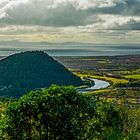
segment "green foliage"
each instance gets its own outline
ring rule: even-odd
[[[6,114],[6,121],[4,125],[3,123],[4,128],[3,129],[6,134],[9,138],[14,139],[28,139],[26,138],[33,139],[69,139],[84,138],[84,133],[85,135],[87,125],[89,120],[95,112],[94,109],[94,104],[91,104],[91,101],[86,97],[84,97],[78,94],[77,93],[74,88],[70,87],[61,87],[53,86],[49,88],[50,89],[31,92],[24,96],[16,102],[12,103],[7,109]]]
[[[28,139],[39,140],[37,139],[46,140],[96,140],[121,140],[127,136],[123,133],[124,127],[124,121],[125,111],[121,108],[112,103],[108,103],[107,101],[101,101],[95,98],[93,99],[87,96],[83,96],[82,94],[78,94],[76,90],[71,86],[65,87],[67,86],[60,87],[54,85],[47,89],[37,90],[39,91],[33,91],[25,95],[18,100],[12,103],[6,108],[5,117],[2,118],[0,124],[0,137],[5,140],[9,139],[20,140]]]
[[[126,75],[123,77],[127,78],[131,79],[129,78],[135,79],[139,79],[140,81],[140,74],[134,74],[130,75]]]

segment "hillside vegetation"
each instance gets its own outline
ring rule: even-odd
[[[104,89],[95,90],[84,93],[78,93],[74,87],[70,86],[58,86],[54,85],[48,88],[44,88],[50,81],[59,85],[67,85],[72,84],[76,86],[82,84],[81,80],[71,73],[63,66],[43,52],[28,52],[14,55],[0,61],[0,69],[2,73],[7,75],[0,75],[1,86],[0,91],[1,95],[8,97],[16,97],[23,96],[18,99],[8,99],[0,96],[0,139],[5,140],[27,140],[25,139],[34,140],[108,140],[139,140],[140,136],[140,91],[139,68],[140,64],[134,61],[140,56],[112,57],[82,58],[76,59],[79,57],[68,59],[69,67],[63,63],[66,66],[75,72],[78,76],[88,78],[94,78],[106,80],[110,82],[110,86]],[[51,80],[57,79],[57,83]]]
[[[5,108],[1,113],[0,126],[0,138],[4,140],[23,140],[27,139],[32,140],[90,140],[137,140],[138,136],[139,128],[139,115],[140,115],[138,110],[130,109],[118,104],[111,103],[104,100],[100,100],[95,98],[91,98],[78,93],[72,86],[67,87],[65,86],[61,87],[57,86],[52,86],[52,87],[28,93],[16,101],[11,101]]]
[[[43,52],[36,51],[32,52],[25,52],[13,55],[1,60],[0,63],[0,94],[1,96],[12,97],[18,97],[22,95],[24,93],[30,90],[48,87],[53,84],[62,85],[71,85],[78,86],[82,84],[82,82],[80,78],[76,76],[71,72],[67,70],[64,66],[45,53]]]

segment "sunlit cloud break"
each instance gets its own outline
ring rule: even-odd
[[[70,41],[83,41],[83,37],[85,42],[102,43],[107,41],[109,43],[114,43],[120,42],[125,43],[131,39],[131,43],[140,43],[140,38],[139,34],[140,26],[140,0],[44,0],[0,0],[0,30],[1,40],[6,40],[4,39],[10,40],[10,34],[13,40],[13,38],[17,39],[17,35],[23,35],[22,41],[27,35],[29,36],[35,34],[39,36],[35,41],[41,41],[47,39],[47,41],[53,41],[57,42],[57,41],[61,40],[61,42]],[[137,34],[136,38],[130,38],[134,33],[135,30]],[[102,36],[99,36],[99,32],[102,33]],[[74,36],[71,39],[71,34]],[[113,33],[113,37],[111,38],[112,33]],[[129,31],[129,37],[127,35]],[[41,40],[41,34],[43,37]],[[116,40],[114,37],[116,34]],[[57,39],[51,39],[55,37]]]

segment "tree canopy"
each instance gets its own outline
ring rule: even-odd
[[[115,129],[115,134],[118,139],[122,132],[123,126],[122,116],[119,109],[112,104],[105,102],[101,102],[96,99],[92,99],[89,97],[78,94],[76,90],[71,86],[66,87],[66,86],[61,87],[53,85],[49,88],[30,92],[25,95],[16,101],[12,102],[6,109],[5,116],[0,123],[0,136],[4,139],[12,139],[17,140],[28,139],[55,140],[53,139],[62,140],[82,140],[105,139],[108,135],[108,137],[113,135]]]

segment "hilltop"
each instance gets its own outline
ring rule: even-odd
[[[41,88],[45,88],[48,87],[53,84],[62,85],[71,85],[78,86],[82,84],[82,82],[80,78],[76,76],[57,61],[55,60],[46,53],[39,51],[30,51],[28,52],[24,52],[17,54],[15,54],[1,60],[0,63],[0,96],[11,97],[18,97],[30,90]]]

